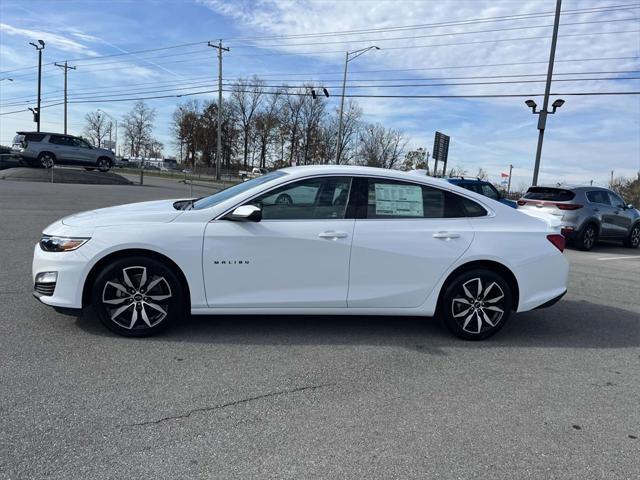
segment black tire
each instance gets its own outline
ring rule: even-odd
[[[598,231],[597,226],[593,223],[588,223],[582,230],[579,234],[576,239],[576,245],[580,250],[584,251],[588,251],[592,249],[596,242],[598,237]]]
[[[38,156],[37,160],[38,166],[44,168],[48,169],[53,167],[55,163],[55,157],[52,153],[48,152],[43,152]]]
[[[97,169],[101,172],[106,172],[110,170],[112,165],[111,164],[111,160],[105,157],[102,157],[97,160]]]
[[[640,245],[640,223],[636,223],[632,228],[628,235],[623,242],[625,247],[630,248],[638,248]]]
[[[127,337],[142,337],[158,334],[184,315],[186,311],[182,286],[174,271],[161,261],[143,256],[130,256],[115,261],[100,272],[92,286],[91,294],[93,306],[102,323],[113,332]],[[147,291],[143,288],[151,285],[151,290]]]
[[[284,205],[289,206],[293,204],[293,201],[291,196],[285,193],[282,194],[278,195],[278,196],[275,201],[276,206],[277,205]]]
[[[85,170],[90,171],[94,171],[95,169],[95,167],[84,167]]]
[[[502,276],[490,270],[481,268],[464,272],[449,281],[441,298],[438,308],[439,316],[448,330],[460,338],[467,340],[483,340],[497,333],[509,319],[512,309],[513,300],[511,289]]]

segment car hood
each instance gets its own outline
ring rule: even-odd
[[[107,149],[99,148],[94,147],[97,153],[105,155],[112,157],[115,157],[113,151]]]
[[[173,205],[178,199],[172,199],[128,204],[82,212],[63,218],[61,222],[65,225],[77,227],[96,227],[111,226],[147,223],[167,223],[172,221],[184,212],[181,210],[177,210]]]

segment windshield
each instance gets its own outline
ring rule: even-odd
[[[198,200],[193,204],[192,208],[197,210],[211,207],[242,193],[256,186],[263,184],[280,177],[287,175],[284,171],[274,171],[239,184],[227,188],[207,197]]]
[[[575,193],[569,190],[557,188],[539,187],[530,187],[529,189],[523,198],[535,200],[556,201],[571,201],[575,197]]]

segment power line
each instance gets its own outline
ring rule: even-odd
[[[439,28],[447,26],[458,26],[499,21],[505,21],[522,20],[547,16],[552,16],[553,12],[539,12],[535,13],[507,15],[496,17],[489,17],[425,24],[381,28],[377,29],[355,30],[350,30],[331,32],[324,32],[284,36],[240,37],[232,37],[225,40],[264,40],[280,38],[308,38],[312,36],[322,36],[351,35],[365,33],[374,33],[397,31],[412,29]],[[206,44],[209,40],[205,40],[161,47],[96,56],[66,59],[70,62],[81,62],[104,58],[109,58],[149,53]],[[562,15],[574,15],[624,10],[637,8],[640,4],[623,4],[613,6],[584,8],[564,11]],[[0,74],[12,73],[17,71],[36,68],[31,66],[2,71]],[[51,62],[44,65],[52,65],[56,62]]]

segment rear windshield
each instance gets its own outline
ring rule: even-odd
[[[531,187],[524,196],[525,199],[553,201],[559,201],[561,202],[573,200],[575,196],[575,192],[566,189],[542,187]]]
[[[41,142],[45,138],[46,134],[36,133],[28,133],[24,134],[19,134],[14,137],[13,142],[15,144],[19,144],[24,141],[31,142]]]

